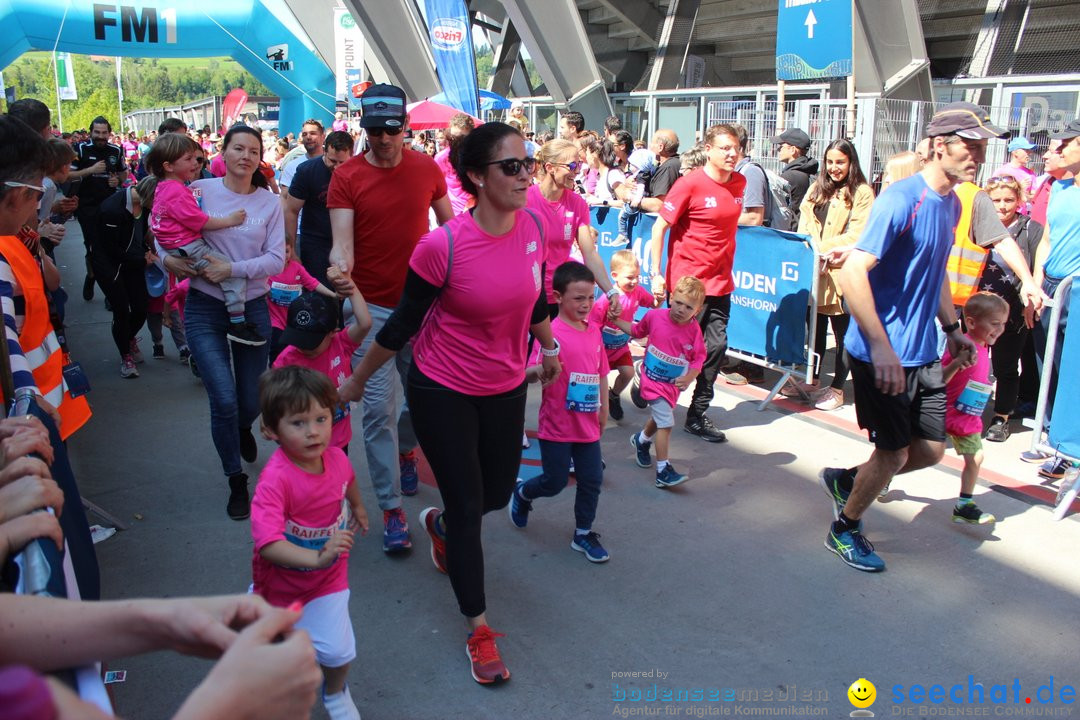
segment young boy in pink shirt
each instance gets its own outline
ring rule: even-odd
[[[670,435],[674,422],[674,410],[681,392],[694,382],[703,365],[705,350],[701,330],[696,320],[705,298],[705,285],[694,276],[684,276],[676,284],[668,300],[669,309],[651,309],[641,321],[632,325],[622,319],[614,319],[615,324],[635,338],[649,337],[642,367],[640,385],[641,396],[649,405],[652,414],[642,431],[631,436],[631,443],[636,451],[636,462],[641,468],[653,465],[650,450],[655,442],[657,459],[656,488],[668,488],[684,483],[689,477],[676,471],[668,459]]]
[[[285,249],[285,265],[281,272],[268,278],[267,283],[269,289],[268,298],[269,302],[268,307],[271,324],[270,355],[270,362],[272,365],[284,347],[281,337],[286,325],[289,305],[305,291],[313,291],[327,297],[337,299],[336,293],[319,282],[295,258],[295,242],[287,239]]]
[[[540,442],[543,473],[527,481],[518,479],[508,509],[511,520],[518,529],[526,527],[533,499],[556,496],[567,486],[571,462],[574,466],[577,485],[574,513],[576,528],[570,547],[596,564],[610,559],[592,528],[601,487],[603,470],[600,441],[608,410],[607,376],[609,368],[598,323],[589,321],[594,302],[595,280],[593,273],[584,265],[572,261],[561,264],[554,272],[552,283],[554,297],[559,307],[559,314],[552,322],[552,332],[558,345],[562,371],[555,381],[544,387],[537,434]],[[542,378],[541,357],[538,347],[525,374],[530,383]]]
[[[286,325],[280,338],[285,346],[272,365],[276,368],[294,365],[312,369],[328,377],[336,388],[340,387],[351,374],[350,357],[370,330],[372,322],[365,300],[355,284],[350,281],[351,293],[349,298],[355,322],[343,329],[338,330],[338,305],[335,298],[312,292],[304,292],[288,305]],[[352,436],[350,412],[348,403],[341,403],[334,408],[331,444],[346,453]]]
[[[253,553],[253,591],[275,606],[300,605],[303,613],[295,627],[307,630],[324,675],[323,701],[331,720],[359,720],[360,716],[346,685],[349,665],[356,655],[355,637],[348,610],[349,596],[347,559],[357,530],[366,535],[368,528],[367,515],[347,456],[330,443],[331,417],[339,401],[335,388],[325,376],[306,368],[291,366],[267,371],[259,382],[263,435],[279,444],[260,475],[251,506]]]
[[[1000,296],[987,292],[977,292],[969,298],[963,310],[967,334],[977,347],[978,355],[974,364],[964,367],[970,360],[966,355],[953,358],[947,349],[942,358],[942,371],[946,386],[946,432],[955,450],[964,460],[959,497],[952,513],[953,522],[985,525],[995,522],[995,516],[980,510],[973,500],[973,492],[982,462],[983,412],[991,394],[989,346],[994,344],[1005,328],[1009,314],[1009,304]]]
[[[609,410],[611,418],[617,421],[622,419],[624,415],[620,400],[621,393],[634,378],[634,368],[629,346],[630,336],[607,319],[611,304],[610,298],[605,294],[595,303],[589,320],[600,327],[609,365],[618,371],[618,376],[609,393]],[[610,261],[611,275],[614,287],[618,290],[619,303],[622,309],[619,318],[631,323],[640,307],[655,308],[663,300],[639,285],[640,267],[636,256],[631,250],[620,250],[613,254]]]

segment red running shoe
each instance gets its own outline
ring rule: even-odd
[[[443,512],[433,506],[421,511],[420,520],[429,535],[431,543],[431,557],[434,565],[439,572],[446,574],[445,535],[439,530],[437,522]]]
[[[470,663],[472,676],[477,683],[484,684],[491,684],[505,681],[510,678],[510,673],[502,661],[494,639],[505,635],[494,632],[488,625],[482,625],[474,630],[469,636],[466,648]]]

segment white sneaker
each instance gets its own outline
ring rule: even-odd
[[[527,433],[523,433],[522,444],[522,449],[529,449],[531,444]]]
[[[123,356],[120,369],[120,373],[121,377],[126,379],[133,378],[138,378],[139,374],[132,356],[129,354]]]
[[[324,706],[331,720],[361,720],[361,715],[351,697],[347,684],[341,692],[331,695],[323,695],[323,700]]]

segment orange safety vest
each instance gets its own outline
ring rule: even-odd
[[[72,398],[63,377],[64,355],[52,325],[41,270],[36,260],[23,243],[13,236],[0,236],[0,252],[8,262],[23,295],[25,306],[23,325],[19,334],[19,342],[40,394],[58,410],[62,420],[59,430],[61,438],[65,440],[85,424],[92,414],[85,397]]]
[[[962,212],[955,233],[955,239],[949,255],[946,268],[951,290],[953,304],[958,307],[964,306],[966,302],[977,290],[989,253],[971,240],[971,227],[975,197],[982,189],[974,183],[966,182],[954,188],[962,204]]]

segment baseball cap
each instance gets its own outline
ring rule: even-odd
[[[155,264],[146,265],[145,276],[148,295],[155,298],[160,297],[166,293],[168,282],[165,273]]]
[[[987,139],[1002,138],[1008,132],[991,124],[989,115],[984,109],[977,105],[966,102],[954,102],[943,107],[934,114],[927,126],[926,132],[927,136],[932,137],[946,135],[955,135],[968,139]]]
[[[365,90],[361,96],[360,101],[362,116],[359,124],[363,128],[403,128],[406,115],[406,97],[404,92],[401,88],[387,84],[375,84]]]
[[[286,325],[281,338],[283,344],[292,345],[302,350],[313,350],[326,338],[327,334],[337,329],[338,314],[336,302],[331,298],[312,292],[304,292],[289,304]]]
[[[1007,149],[1010,153],[1017,150],[1030,150],[1035,149],[1036,146],[1025,136],[1017,136],[1008,143]]]
[[[771,142],[775,144],[784,143],[800,149],[804,152],[808,151],[811,145],[811,139],[805,132],[798,128],[791,128],[786,130],[778,135],[771,138]]]
[[[1057,140],[1070,140],[1076,137],[1080,137],[1080,119],[1074,119],[1067,124],[1062,130],[1063,131],[1049,133],[1050,138]]]

